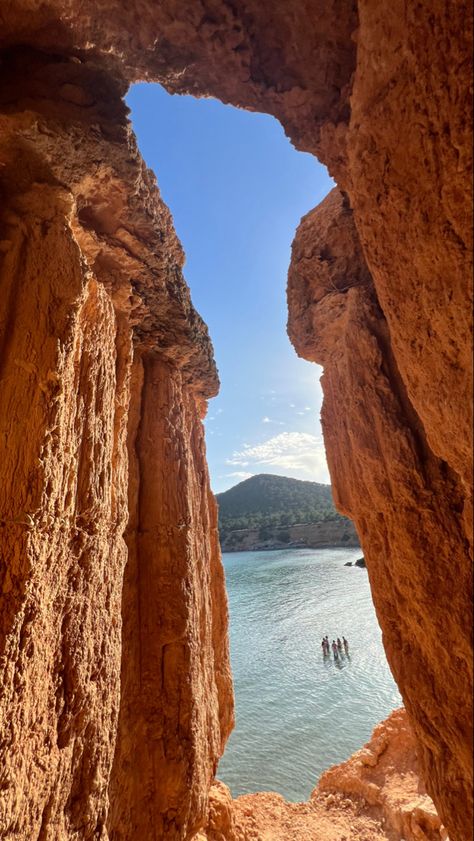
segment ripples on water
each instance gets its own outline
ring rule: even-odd
[[[307,800],[321,772],[333,764],[341,762],[368,740],[374,725],[402,703],[386,661],[365,569],[343,566],[361,555],[360,549],[329,549],[325,550],[285,550],[268,552],[227,554],[223,556],[229,598],[231,655],[236,703],[236,725],[219,766],[218,777],[230,787],[233,795],[265,790],[277,791],[291,801]],[[350,644],[350,661],[345,659],[337,666],[331,657],[323,659],[320,640],[326,633],[330,639],[345,636]]]

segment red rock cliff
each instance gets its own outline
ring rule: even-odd
[[[378,3],[373,0],[302,0],[295,4],[196,0],[132,3],[17,0],[2,7],[3,88],[2,162],[5,327],[2,351],[2,420],[10,446],[2,457],[5,543],[3,625],[6,707],[12,712],[4,740],[8,831],[13,838],[17,821],[28,821],[46,836],[54,822],[73,838],[80,820],[90,834],[106,824],[108,774],[119,707],[118,687],[119,623],[128,483],[124,441],[128,437],[131,455],[130,565],[123,597],[125,641],[141,654],[143,641],[136,623],[146,594],[136,571],[143,566],[155,581],[147,534],[163,535],[162,516],[140,491],[157,481],[148,471],[149,436],[165,428],[167,411],[144,423],[138,407],[154,404],[145,382],[159,375],[149,354],[170,370],[169,400],[184,407],[168,446],[177,454],[192,411],[190,402],[214,393],[206,335],[186,296],[180,275],[181,257],[166,211],[154,195],[126,130],[118,95],[138,77],[162,82],[171,91],[204,94],[277,115],[298,147],[315,153],[330,169],[341,189],[304,220],[295,244],[289,291],[291,335],[300,353],[325,364],[325,438],[338,505],[358,523],[387,653],[417,735],[426,782],[453,841],[466,841],[471,832],[470,597],[471,473],[470,229],[470,10],[466,2]],[[133,768],[125,739],[117,751],[110,791],[122,793],[108,814],[111,833],[144,818],[156,796],[148,769],[163,755],[171,781],[165,825],[177,833],[197,824],[206,795],[200,787],[217,754],[219,715],[215,704],[227,682],[225,663],[217,654],[205,759],[194,736],[186,741],[190,765],[176,747],[177,724],[168,722],[162,701],[142,711],[136,675],[124,655],[120,734],[133,727],[148,746],[138,766],[147,784],[133,795]],[[194,566],[176,550],[183,592],[160,630],[160,656],[148,638],[150,662],[172,662],[176,676],[191,675],[184,691],[196,703],[210,673],[203,662],[197,672],[192,624],[199,612],[191,582],[204,573],[199,549]],[[181,524],[184,509],[197,534],[210,515],[189,496],[195,480],[171,480],[169,509]],[[204,652],[219,650],[221,615],[208,613],[200,628]],[[16,45],[43,50],[44,71],[29,67]],[[190,776],[179,829],[174,811],[183,773]],[[174,556],[172,549],[159,574],[165,591]],[[175,462],[180,477],[190,476],[191,454]],[[180,651],[174,636],[184,628],[182,596],[189,617]],[[201,724],[199,709],[184,723],[194,735]],[[150,744],[147,722],[156,716],[156,744]],[[135,363],[131,384],[131,330]]]
[[[217,537],[216,506],[209,489],[201,420],[207,398],[217,391],[217,379],[206,329],[193,309],[181,272],[183,258],[168,212],[135,149],[118,86],[94,66],[22,51],[12,56],[2,92],[2,313],[1,514],[2,538],[0,651],[2,674],[0,834],[3,839],[141,838],[183,838],[202,823],[207,807],[207,793],[232,722],[232,693],[228,661],[226,600]]]
[[[472,668],[470,634],[471,626],[471,572],[469,542],[463,515],[466,497],[463,481],[430,447],[424,427],[409,398],[395,356],[390,331],[362,254],[348,201],[336,188],[301,224],[293,247],[288,292],[290,314],[289,331],[300,354],[324,365],[322,422],[336,502],[340,510],[354,519],[362,544],[387,655],[420,743],[422,769],[430,790],[446,821],[449,814],[455,837],[466,838],[465,814],[471,797],[471,704]]]

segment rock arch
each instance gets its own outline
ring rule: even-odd
[[[388,657],[417,735],[426,782],[453,841],[469,838],[472,778],[471,684],[472,416],[468,410],[471,380],[470,75],[470,21],[467,3],[422,4],[300,0],[297,4],[202,1],[143,3],[16,0],[2,9],[1,181],[2,199],[2,452],[1,515],[3,539],[1,628],[3,780],[1,814],[5,837],[105,838],[154,837],[184,838],[202,824],[209,784],[232,720],[225,600],[218,556],[214,503],[209,493],[200,421],[204,402],[218,387],[207,330],[193,309],[182,276],[182,257],[169,214],[135,148],[122,99],[128,83],[138,79],[159,81],[171,91],[205,95],[278,116],[296,147],[315,153],[335,177],[339,189],[303,219],[295,241],[289,284],[289,330],[299,353],[325,363],[325,438],[337,502],[359,528]],[[156,639],[148,622],[154,604],[161,615]],[[161,443],[154,470],[148,460],[155,435]]]

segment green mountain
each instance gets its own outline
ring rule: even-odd
[[[259,528],[263,531],[277,527],[285,527],[298,523],[315,523],[330,520],[345,520],[336,510],[332,501],[331,486],[308,481],[304,481],[268,474],[259,474],[241,482],[230,489],[216,496],[219,507],[219,529],[222,541],[230,532],[240,529]]]

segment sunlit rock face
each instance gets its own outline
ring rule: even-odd
[[[226,599],[218,543],[216,506],[209,489],[202,424],[206,398],[216,393],[218,384],[207,330],[193,308],[181,272],[183,257],[169,214],[137,152],[125,116],[121,87],[93,66],[22,50],[11,58],[11,71],[4,79],[1,125],[2,241],[1,522],[2,526],[0,835],[3,839],[184,838],[205,820],[209,787],[232,722],[232,692],[228,660]]]
[[[223,586],[217,554],[213,502],[209,498],[199,416],[217,384],[207,332],[191,306],[181,273],[182,257],[169,216],[135,150],[121,98],[130,80],[159,80],[171,91],[207,95],[277,116],[298,148],[313,152],[328,166],[341,190],[303,220],[294,248],[289,290],[291,336],[300,354],[325,364],[323,418],[327,451],[338,506],[355,520],[361,538],[386,650],[416,733],[425,781],[453,841],[465,841],[471,835],[470,594],[471,497],[470,182],[470,12],[466,4],[304,1],[293,3],[160,2],[15,0],[2,7],[1,181],[2,203],[1,513],[3,538],[0,649],[2,657],[2,831],[6,838],[184,838],[203,821],[210,778],[231,721]]]
[[[211,788],[209,822],[205,834],[196,835],[193,841],[248,841],[255,839],[271,841],[337,841],[342,838],[353,841],[443,841],[447,835],[431,800],[420,781],[416,743],[404,708],[395,711],[376,727],[369,742],[346,761],[325,771],[308,801],[303,803],[287,803],[280,794],[269,792],[243,795],[233,800],[227,787],[219,781]]]
[[[324,366],[322,424],[337,507],[355,521],[362,544],[387,656],[419,740],[421,766],[432,796],[457,827],[452,836],[462,838],[464,815],[470,795],[470,697],[472,681],[471,648],[469,637],[471,573],[469,546],[464,517],[465,487],[461,477],[431,448],[424,427],[409,398],[396,359],[390,331],[365,262],[347,199],[337,188],[301,221],[294,244],[288,285],[289,331],[298,353]]]

